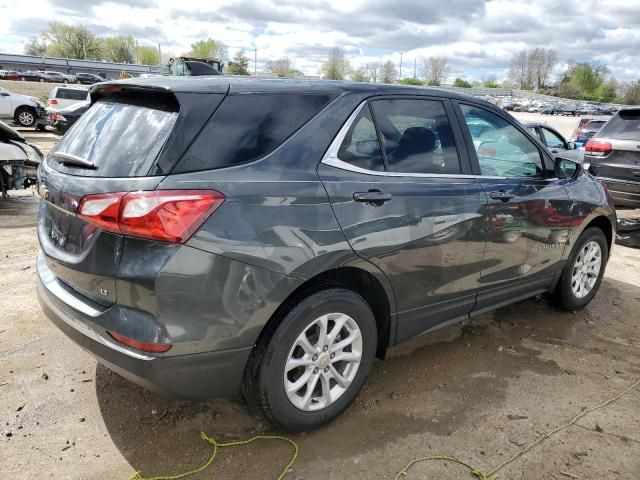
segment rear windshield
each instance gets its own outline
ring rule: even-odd
[[[334,97],[324,94],[246,94],[227,97],[173,171],[179,173],[225,167],[245,163],[266,155],[275,149],[320,111]]]
[[[610,119],[600,132],[599,136],[616,139],[627,140],[636,140],[640,141],[640,109],[633,109],[629,110],[620,111]]]
[[[58,88],[56,93],[55,98],[59,99],[82,100],[87,99],[88,95],[88,90],[80,89],[74,89]]]
[[[94,104],[66,134],[49,156],[53,160],[49,163],[56,169],[75,175],[111,177],[145,176],[150,169],[172,130],[178,115],[176,106],[157,102],[152,105],[141,102],[125,103],[105,99]],[[59,163],[70,156],[91,163],[96,168],[88,168],[70,163]]]

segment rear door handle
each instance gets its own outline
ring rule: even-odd
[[[357,192],[353,194],[353,199],[358,202],[371,203],[377,205],[381,205],[386,202],[392,200],[392,195],[378,190],[370,190],[367,192]]]
[[[511,199],[515,196],[513,193],[502,190],[498,191],[495,191],[490,193],[490,198],[498,200],[507,201]]]

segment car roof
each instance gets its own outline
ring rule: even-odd
[[[92,93],[103,90],[108,91],[110,85],[130,86],[136,89],[162,90],[177,93],[228,93],[232,94],[253,93],[335,93],[339,94],[351,92],[376,95],[393,94],[420,95],[457,99],[470,99],[483,104],[495,106],[483,100],[454,92],[430,87],[419,87],[390,84],[375,84],[344,81],[322,80],[282,79],[251,77],[223,76],[205,76],[189,77],[165,76],[138,78],[104,82],[91,88]]]

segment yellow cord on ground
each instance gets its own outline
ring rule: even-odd
[[[505,467],[541,443],[555,434],[575,424],[586,415],[594,411],[604,408],[622,397],[640,385],[640,379],[619,394],[598,405],[587,409],[583,411],[567,423],[542,434],[535,440],[518,451],[509,458],[487,473],[482,472],[482,470],[455,457],[441,456],[428,456],[415,459],[411,461],[396,475],[395,480],[399,480],[401,476],[406,476],[410,468],[417,463],[428,461],[450,461],[464,466],[479,480],[495,480],[498,478],[497,473]]]
[[[141,472],[137,472],[128,480],[177,480],[200,473],[212,465],[216,458],[219,448],[238,446],[246,445],[258,440],[280,440],[288,443],[293,447],[294,451],[292,458],[277,478],[277,480],[282,480],[296,461],[299,451],[297,444],[292,440],[284,436],[264,435],[258,435],[246,440],[223,442],[219,442],[212,438],[201,432],[200,437],[212,445],[213,449],[208,461],[200,467],[184,473],[175,475],[150,477],[142,477]]]

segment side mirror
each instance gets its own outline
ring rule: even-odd
[[[567,150],[573,150],[577,149],[577,144],[575,142],[569,141],[571,142],[567,142]]]
[[[583,173],[583,167],[581,163],[575,160],[559,157],[555,157],[555,166],[554,170],[557,178],[564,179],[576,178]]]

